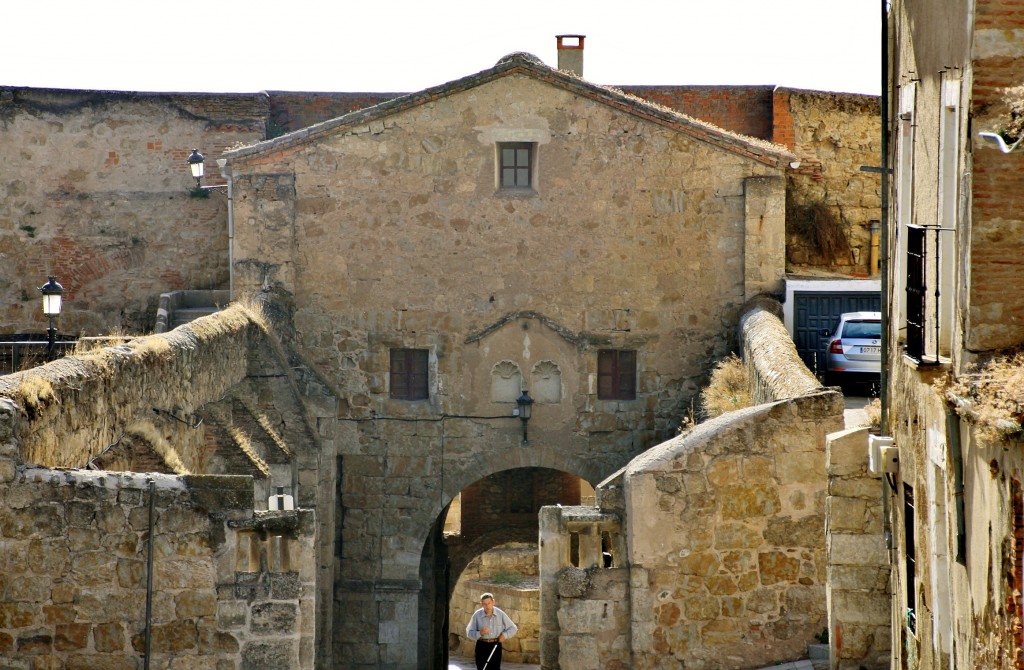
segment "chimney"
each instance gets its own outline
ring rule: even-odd
[[[557,35],[558,69],[564,71],[573,73],[580,77],[583,77],[583,52],[585,35]]]

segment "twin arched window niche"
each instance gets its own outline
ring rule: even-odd
[[[549,360],[540,361],[531,368],[529,383],[524,385],[523,374],[518,364],[509,360],[503,360],[493,366],[491,372],[491,401],[499,403],[515,403],[523,390],[528,390],[536,403],[560,403],[562,394],[561,371],[557,364]]]

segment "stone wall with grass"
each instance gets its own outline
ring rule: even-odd
[[[801,396],[815,391],[822,386],[803,362],[781,318],[781,305],[770,299],[765,298],[757,300],[740,320],[739,339],[742,357],[747,369],[753,403],[762,403]]]
[[[312,511],[254,515],[251,478],[222,476],[194,477],[21,467],[4,476],[0,490],[0,552],[5,564],[0,583],[0,665],[6,669],[126,670],[142,668],[147,647],[147,563],[152,550],[152,596],[149,611],[150,668],[244,670],[314,667],[315,528]],[[8,424],[0,425],[0,444],[9,445],[12,435]],[[6,400],[0,407],[6,417],[14,410]]]
[[[223,397],[228,389],[245,378],[250,364],[250,345],[263,327],[248,309],[238,305],[165,334],[137,338],[119,346],[103,348],[61,359],[40,367],[0,377],[0,396],[13,400],[22,418],[15,427],[21,462],[52,467],[81,467],[135,429],[142,430],[162,412],[177,416],[193,414],[203,404]],[[196,451],[201,449],[200,436],[179,427],[180,422],[166,421],[166,429],[174,432],[176,448],[185,464],[194,460]]]
[[[255,508],[266,511],[268,484],[283,485],[298,507],[317,510],[318,556],[308,552],[291,564],[293,569],[318,570],[320,589],[306,594],[319,599],[316,615],[311,611],[306,619],[321,626],[317,640],[330,640],[331,585],[334,527],[333,505],[328,504],[335,486],[333,458],[322,459],[321,448],[330,438],[314,427],[317,417],[334,415],[333,398],[276,339],[257,305],[235,304],[222,311],[163,334],[132,339],[122,344],[83,352],[28,371],[0,378],[0,430],[10,438],[0,442],[0,497],[26,467],[42,467],[140,470],[185,476],[201,473],[247,475],[249,514]],[[56,495],[73,496],[71,484],[60,484],[66,490]],[[73,552],[80,549],[71,534],[68,546]]]

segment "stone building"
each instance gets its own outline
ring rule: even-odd
[[[101,335],[116,331],[136,334],[152,331],[160,293],[189,289],[230,289],[228,201],[223,188],[192,198],[183,159],[196,147],[207,156],[206,185],[225,184],[214,164],[226,148],[271,138],[392,99],[398,93],[307,93],[274,91],[252,94],[168,94],[44,89],[0,86],[0,159],[6,165],[0,184],[0,334],[33,333],[46,327],[33,298],[48,273],[56,274],[66,290],[67,306],[57,325],[63,334]],[[787,272],[804,280],[822,274],[841,277],[872,276],[870,228],[879,197],[877,174],[861,172],[858,167],[877,163],[879,127],[876,97],[789,89],[767,86],[620,86],[623,91],[736,133],[780,144],[795,153],[800,166],[787,172],[787,199],[800,201],[804,223],[825,211],[827,221],[838,225],[851,246],[826,255],[805,226],[787,233]]]
[[[530,55],[516,54],[475,75],[226,154],[235,195],[236,289],[281,295],[293,313],[296,344],[338,395],[340,514],[334,622],[334,659],[351,667],[373,667],[382,662],[415,663],[448,637],[440,633],[429,603],[444,597],[442,523],[447,502],[469,485],[491,474],[551,468],[595,483],[674,432],[679,417],[707,370],[707,363],[734,347],[732,329],[744,300],[761,293],[778,291],[783,277],[785,168],[795,157],[780,147],[727,132],[545,66]],[[534,397],[528,442],[512,410],[524,389]],[[409,628],[409,611],[420,611],[418,627]],[[536,513],[536,494],[522,509]]]
[[[69,329],[145,328],[160,289],[214,287],[262,297],[277,327],[271,337],[230,310],[193,326],[46,366],[0,385],[10,400],[0,461],[5,500],[17,502],[19,530],[3,540],[39,588],[31,592],[4,585],[6,612],[20,612],[0,627],[0,645],[26,666],[48,650],[59,650],[68,667],[91,667],[103,653],[139,658],[138,623],[94,605],[98,597],[138,598],[145,484],[111,475],[103,482],[42,468],[155,469],[173,478],[155,504],[173,520],[196,541],[162,548],[202,568],[199,580],[170,590],[158,583],[158,624],[188,621],[162,630],[157,652],[169,663],[207,662],[248,667],[442,668],[447,640],[446,604],[459,571],[488,547],[535,537],[540,506],[578,503],[580,479],[595,485],[673,435],[712,363],[737,347],[736,325],[750,297],[783,293],[787,249],[786,194],[802,179],[822,187],[817,197],[862,222],[872,179],[844,191],[826,162],[863,160],[857,152],[816,154],[809,148],[821,133],[795,130],[838,108],[870,128],[870,98],[831,104],[798,92],[734,88],[724,99],[758,98],[757,106],[704,102],[743,130],[768,109],[773,121],[757,123],[762,138],[739,134],[514,54],[476,75],[410,95],[148,96],[2,89],[3,153],[16,168],[0,210],[0,250],[13,261],[0,274],[9,331],[33,326],[20,250],[54,260],[78,309],[61,318]],[[769,564],[742,569],[776,585],[756,595],[772,628],[760,653],[792,655],[824,617],[823,548],[792,544],[780,549],[751,545]],[[780,532],[820,523],[824,482],[805,482],[800,467],[787,469],[780,439],[765,435],[784,498],[742,521]],[[773,426],[797,416],[803,447],[819,456],[824,430],[834,422],[832,395],[792,401],[747,419]],[[211,158],[237,142],[251,145],[222,152],[230,188],[193,198],[170,171],[198,144]],[[70,544],[74,557],[104,564],[62,590],[30,561],[42,542]],[[465,533],[452,543],[442,535],[447,506],[463,491]],[[208,488],[243,489],[226,474],[252,477],[252,495],[213,505]],[[106,560],[99,545],[76,542],[99,526],[125,540]],[[280,485],[302,510],[278,515],[263,508]],[[664,625],[687,605],[675,595],[660,614],[644,610],[645,625]],[[636,471],[635,482],[689,476],[674,468]],[[98,594],[92,579],[113,574],[123,592]],[[515,415],[523,390],[534,400],[529,423]],[[812,602],[812,611],[798,621],[776,610]],[[75,620],[56,620],[53,609],[74,602]],[[131,507],[124,522],[107,508],[123,498]],[[669,570],[645,552],[636,569]],[[869,265],[867,253],[853,253],[846,270]],[[31,167],[44,160],[55,168],[30,181]],[[40,504],[53,527],[30,526]],[[758,651],[747,649],[736,667],[751,667]],[[696,106],[698,89],[676,96]],[[119,630],[132,644],[108,642]],[[655,540],[637,533],[637,547]]]
[[[1022,154],[1010,150],[1016,140],[996,137],[1020,114],[1006,98],[1024,77],[1024,63],[1017,38],[1024,25],[1016,4],[999,0],[962,0],[944,3],[893,2],[890,14],[892,41],[891,107],[889,117],[893,204],[888,241],[891,258],[889,318],[889,389],[888,426],[899,460],[883,478],[887,530],[893,554],[893,666],[909,668],[1021,668],[1023,663],[1021,630],[1024,539],[1022,478],[1019,349],[1024,339],[1024,267],[1021,260]]]
[[[678,668],[733,670],[804,658],[809,644],[827,627],[825,575],[833,570],[825,551],[826,493],[832,493],[826,474],[825,436],[843,428],[842,397],[835,389],[824,389],[801,361],[778,316],[775,309],[756,307],[743,316],[740,339],[756,406],[721,415],[643,453],[597,487],[598,507],[548,507],[541,511],[541,667],[574,670],[588,668]],[[773,358],[757,354],[767,347],[779,352]]]

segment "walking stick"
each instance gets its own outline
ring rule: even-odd
[[[498,645],[502,642],[495,642],[494,646],[490,647],[490,654],[487,655],[487,660],[483,662],[483,670],[487,670],[487,666],[490,662],[490,657],[493,657],[498,649]]]

